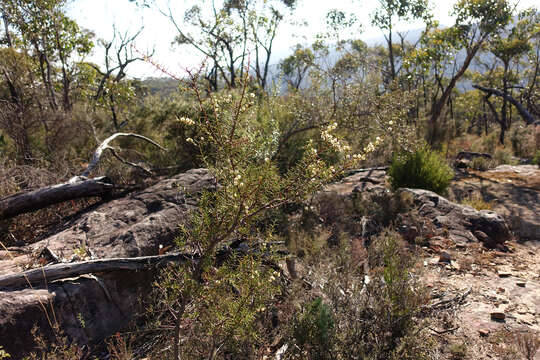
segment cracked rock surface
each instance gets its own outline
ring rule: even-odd
[[[160,245],[166,246],[173,243],[179,225],[186,221],[188,212],[196,208],[200,191],[214,187],[214,179],[205,169],[194,169],[165,180],[145,189],[95,207],[65,225],[64,230],[29,246],[0,251],[0,276],[19,272],[48,263],[50,259],[43,255],[45,247],[63,261],[88,260],[94,258],[136,257],[158,254]],[[0,289],[0,343],[8,353],[17,358],[32,347],[31,329],[36,325],[45,336],[51,336],[51,324],[59,324],[66,334],[81,344],[85,344],[100,340],[120,330],[136,319],[136,315],[144,310],[144,300],[150,289],[154,274],[150,271],[118,271],[104,274],[87,275],[50,282],[47,287]]]

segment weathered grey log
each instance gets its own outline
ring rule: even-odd
[[[461,159],[471,160],[475,158],[484,158],[490,160],[492,159],[492,155],[486,153],[482,153],[465,151],[462,151],[457,154],[456,159],[457,160],[463,160]]]
[[[110,142],[119,137],[131,137],[143,140],[163,150],[167,150],[152,140],[139,134],[127,133],[115,133],[98,146],[89,165],[80,176],[76,176],[72,178],[66,183],[59,184],[41,188],[33,191],[11,195],[0,200],[0,219],[7,219],[25,213],[41,209],[51,205],[79,198],[99,196],[102,197],[109,194],[114,187],[110,180],[105,177],[99,177],[91,179],[86,179],[90,173],[98,164],[104,151],[109,149],[115,157],[127,165],[135,167],[147,173],[151,173],[146,169],[141,166],[125,160],[119,156],[115,149],[109,146]]]
[[[348,170],[347,173],[348,176],[356,174],[362,172],[381,171],[385,171],[389,169],[389,166],[382,166],[378,167],[364,168],[352,169]]]
[[[535,123],[536,120],[530,112],[518,101],[510,95],[506,94],[501,91],[496,89],[483,87],[479,85],[473,84],[472,86],[477,89],[483,92],[504,98],[508,101],[513,105],[514,105],[520,115],[526,123],[528,125]]]
[[[78,177],[75,182],[73,179],[69,182],[41,188],[33,191],[14,194],[0,200],[0,219],[7,219],[25,213],[41,209],[51,205],[74,199],[98,196],[103,197],[110,193],[114,186],[107,177],[102,177],[87,179]]]
[[[167,264],[173,262],[185,261],[189,259],[188,255],[176,253],[170,254],[130,258],[120,258],[102,259],[71,263],[63,263],[51,265],[26,271],[20,273],[7,275],[0,277],[0,288],[28,286],[28,285],[45,284],[55,280],[79,276],[84,274],[110,272],[114,271],[127,270],[131,271],[149,269],[149,268]]]

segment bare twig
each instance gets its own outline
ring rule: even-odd
[[[428,310],[436,310],[448,308],[453,307],[451,306],[462,304],[465,300],[467,296],[471,293],[471,288],[468,289],[468,290],[461,294],[459,294],[454,297],[450,299],[446,299],[430,305],[425,306]]]
[[[115,133],[102,142],[98,147],[94,153],[91,162],[81,175],[85,177],[89,175],[90,173],[98,164],[104,151],[108,149],[113,151],[114,156],[114,149],[108,145],[118,137],[132,137],[140,139],[146,141],[164,151],[166,151],[166,149],[156,142],[144,136],[138,134],[132,133]]]
[[[150,176],[152,175],[152,172],[145,168],[139,165],[132,162],[130,162],[126,160],[119,155],[114,148],[110,147],[107,149],[109,149],[114,157],[118,160],[124,164],[138,169]]]

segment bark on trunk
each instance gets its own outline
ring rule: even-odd
[[[479,42],[469,50],[463,64],[457,73],[453,76],[448,85],[445,89],[441,97],[434,105],[432,110],[432,114],[430,118],[429,125],[429,139],[428,139],[431,144],[434,144],[436,139],[437,125],[438,120],[442,113],[443,109],[447,102],[452,92],[455,87],[457,82],[465,73],[476,54],[482,43],[483,42]]]

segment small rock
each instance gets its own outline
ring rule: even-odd
[[[461,268],[458,262],[453,260],[450,261],[450,262],[453,269],[458,270],[462,269]]]
[[[484,243],[490,243],[491,241],[491,240],[487,234],[481,231],[478,230],[473,232],[474,236],[480,241]]]
[[[451,255],[447,252],[446,251],[442,251],[440,254],[439,258],[439,262],[445,262],[450,263],[452,259]]]
[[[497,272],[498,276],[502,278],[504,277],[508,277],[512,275],[511,272],[503,270],[498,270]]]
[[[412,226],[408,227],[409,226],[403,226],[400,230],[404,239],[405,240],[409,242],[413,242],[420,234],[416,226]]]
[[[504,321],[506,317],[506,315],[502,312],[492,312],[490,315],[491,319],[497,321]]]
[[[497,290],[497,293],[504,293],[505,291],[505,289],[501,287],[500,286]]]
[[[487,329],[478,329],[478,332],[481,337],[487,337],[489,335],[490,331]]]
[[[515,284],[520,287],[524,287],[526,286],[526,282],[520,281]]]

